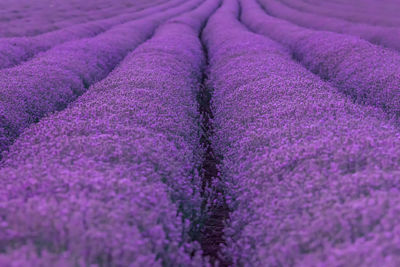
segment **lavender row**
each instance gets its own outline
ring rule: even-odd
[[[170,21],[158,28],[153,38],[146,42],[126,57],[122,63],[105,79],[92,87],[72,105],[63,111],[52,115],[29,128],[13,146],[0,173],[0,249],[0,264],[7,265],[18,259],[22,264],[35,262],[47,266],[61,265],[140,266],[206,266],[201,257],[201,252],[197,244],[190,241],[191,226],[189,220],[199,216],[201,201],[199,194],[200,182],[197,172],[201,162],[200,134],[198,129],[199,117],[196,96],[199,89],[205,60],[198,34],[203,23],[218,5],[218,1],[208,0],[198,8]]]
[[[139,12],[140,8],[133,8],[126,14],[119,15],[111,18],[75,25],[62,29],[38,35],[34,37],[26,37],[6,38],[0,39],[0,69],[12,67],[33,57],[40,52],[43,52],[57,45],[77,39],[93,37],[112,28],[113,26],[133,20],[148,16],[175,6],[182,2],[175,0],[162,5],[157,5]]]
[[[84,2],[76,0],[60,1],[62,0],[38,0],[33,3],[28,0],[3,0],[0,4],[0,8],[1,22],[12,22],[23,18],[24,17],[31,19],[38,17],[45,17],[42,19],[50,19],[45,24],[61,22],[65,20],[72,20],[78,17],[83,20],[101,19],[101,15],[108,16],[113,16],[121,12],[123,8],[129,8],[133,6],[145,5],[145,1],[141,0],[137,1],[134,5],[130,0],[123,0],[113,3],[106,0],[101,0],[95,1],[89,0]]]
[[[388,4],[387,1],[384,5],[380,4],[376,6],[372,6],[365,4],[366,9],[363,9],[362,6],[352,6],[350,2],[343,6],[339,6],[329,2],[319,2],[319,4],[309,3],[305,1],[283,0],[282,2],[291,7],[300,11],[307,13],[342,19],[351,22],[369,24],[377,26],[384,26],[395,27],[400,25],[400,21],[397,15],[400,10],[400,6],[398,5],[388,8]],[[397,12],[397,14],[393,14],[393,10]],[[381,8],[385,6],[385,9]]]
[[[154,5],[163,2],[167,1],[161,0],[144,1],[142,0],[133,2],[128,0],[117,1],[111,2],[106,0],[92,1],[94,0],[80,1],[69,1],[35,0],[34,2],[25,0],[17,1],[2,1],[0,4],[0,37],[32,36],[78,24],[111,17],[128,11],[131,9],[136,9]]]
[[[374,44],[397,50],[400,50],[400,29],[395,27],[388,28],[388,27],[375,26],[358,23],[353,23],[338,19],[309,13],[300,12],[283,4],[276,0],[259,0],[261,4],[270,15],[285,19],[303,27],[311,28],[317,30],[322,30],[335,32],[352,35],[353,36],[359,37]]]
[[[324,1],[324,2],[312,0],[303,0],[303,2],[306,2],[312,5],[320,6],[329,9],[341,10],[346,11],[352,11],[356,13],[369,13],[374,12],[377,16],[381,16],[381,18],[386,16],[393,17],[397,17],[398,11],[400,6],[398,2],[394,0],[390,1],[385,1],[385,3],[373,0],[365,1],[364,0],[360,1]]]
[[[213,89],[213,105],[215,137],[212,144],[223,159],[220,169],[226,187],[228,202],[232,212],[225,232],[226,244],[224,251],[230,258],[234,266],[374,266],[380,264],[387,266],[397,266],[400,262],[400,258],[397,252],[400,237],[398,212],[400,207],[399,186],[400,143],[398,129],[385,119],[385,114],[374,108],[354,104],[336,90],[290,59],[284,49],[271,40],[249,32],[236,19],[239,9],[236,1],[225,1],[221,9],[210,19],[203,36],[210,54],[210,85]]]
[[[171,0],[153,0],[149,1],[144,0],[132,1],[127,0],[112,2],[105,0],[103,1],[105,2],[97,1],[93,4],[88,4],[85,10],[80,7],[81,1],[75,4],[75,10],[76,10],[73,18],[65,18],[61,20],[56,19],[54,27],[58,29],[67,27],[71,25],[85,23],[86,21],[90,21],[103,19],[108,17],[110,18],[114,16],[136,10],[140,10],[151,7],[156,5],[163,4]],[[80,14],[80,11],[84,11],[84,14]],[[66,10],[72,10],[67,8]]]
[[[201,2],[200,0],[191,0],[179,6],[143,19],[119,25],[106,32],[95,37],[70,42],[56,47],[36,57],[32,60],[16,67],[0,71],[0,152],[6,150],[13,141],[24,129],[50,112],[64,109],[70,103],[87,90],[90,85],[106,77],[109,73],[124,57],[128,53],[141,43],[150,37],[156,27],[166,20],[173,16],[193,8]]]
[[[400,92],[398,88],[400,80],[400,55],[396,52],[376,46],[355,37],[329,32],[311,30],[294,25],[282,20],[268,16],[254,0],[241,1],[243,9],[241,16],[242,21],[252,30],[280,42],[288,48],[294,57],[311,71],[317,74],[322,78],[330,82],[341,91],[349,95],[359,103],[372,105],[383,109],[390,114],[400,115]]]

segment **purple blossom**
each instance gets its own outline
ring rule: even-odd
[[[400,176],[399,87],[400,60],[395,27],[399,21],[395,12],[400,6],[393,0],[378,3],[372,0],[331,1],[303,0],[156,0],[118,1],[38,0],[34,3],[23,0],[3,0],[0,5],[0,150],[2,157],[0,164],[0,266],[379,266],[400,266],[399,247]]]
[[[136,0],[133,4],[131,0],[108,1],[110,0],[88,0],[84,1],[76,0],[36,0],[33,2],[29,0],[3,0],[0,4],[0,22],[2,26],[0,29],[0,37],[34,36],[40,34],[60,29],[74,25],[107,18],[157,5],[162,4],[166,0],[155,0],[151,1],[141,0]]]
[[[346,3],[342,3],[326,1],[320,1],[316,2],[300,0],[301,1],[289,0],[283,0],[282,2],[288,6],[305,13],[306,16],[308,13],[320,15],[327,17],[338,18],[346,21],[367,24],[378,26],[395,27],[400,26],[400,20],[397,15],[400,10],[400,6],[395,2],[386,1],[384,6],[376,1],[363,1],[363,4],[347,1]]]
[[[308,13],[299,11],[275,0],[259,0],[259,2],[269,14],[289,21],[301,26],[306,27],[311,29],[329,31],[356,36],[368,41],[374,44],[379,45],[396,50],[400,50],[400,29],[397,27],[389,27],[377,26],[354,22],[349,22],[335,18]]]
[[[140,6],[135,6],[135,8],[127,13],[100,20],[92,21],[80,24],[76,24],[57,30],[44,33],[31,37],[24,37],[4,38],[0,39],[0,69],[12,67],[31,58],[40,52],[44,52],[57,45],[70,41],[78,39],[93,37],[104,32],[117,25],[123,23],[148,16],[160,11],[176,6],[176,5],[182,1],[172,1],[163,5],[159,5],[140,11],[141,10]]]
[[[396,266],[400,261],[397,251],[399,236],[397,231],[399,219],[396,215],[398,209],[400,144],[398,128],[379,109],[355,104],[344,95],[291,59],[290,53],[274,41],[250,32],[236,20],[240,9],[236,1],[225,1],[223,6],[209,21],[203,35],[210,57],[210,86],[213,90],[214,137],[213,144],[218,154],[224,156],[220,167],[231,212],[225,231],[226,245],[223,253],[237,266],[369,266],[383,263],[389,266]],[[242,1],[242,14],[252,26],[274,28],[267,22],[261,25],[262,17]]]
[[[0,256],[0,263],[7,265],[14,262],[72,266],[76,263],[84,265],[94,264],[110,266],[196,266],[207,265],[201,258],[201,253],[197,243],[191,242],[190,235],[191,227],[190,220],[199,216],[202,200],[199,194],[200,181],[197,172],[201,159],[198,125],[199,117],[196,100],[205,60],[198,34],[207,17],[218,7],[218,1],[209,0],[191,11],[170,20],[157,29],[153,37],[141,45],[131,53],[103,80],[97,83],[62,112],[55,113],[26,129],[10,150],[0,171],[0,247],[3,252]]]
[[[354,100],[359,103],[372,105],[381,108],[391,115],[399,116],[400,108],[400,92],[398,88],[400,80],[400,56],[397,52],[379,47],[355,37],[330,32],[316,31],[294,25],[286,21],[274,18],[266,14],[254,0],[241,1],[242,7],[241,20],[252,30],[279,42],[288,48],[293,57],[313,72],[317,74],[323,79],[329,81],[342,92],[349,95]]]
[[[5,150],[21,132],[21,131],[47,114],[64,108],[71,102],[86,91],[88,87],[106,77],[128,53],[151,36],[155,28],[165,21],[173,16],[192,9],[199,4],[199,0],[194,0],[163,12],[157,13],[150,17],[121,24],[93,38],[87,38],[59,45],[27,62],[16,67],[0,71],[0,132],[3,136],[0,140],[0,152]]]

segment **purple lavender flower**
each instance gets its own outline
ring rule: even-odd
[[[317,30],[330,31],[359,37],[372,43],[396,50],[400,50],[400,29],[397,27],[387,27],[377,26],[354,22],[350,22],[330,17],[298,11],[276,0],[259,0],[260,3],[270,15],[285,19],[298,25]]]
[[[201,162],[202,149],[199,145],[199,117],[196,97],[199,90],[205,59],[198,34],[207,17],[218,7],[218,1],[209,0],[191,11],[170,20],[158,28],[152,38],[141,45],[131,53],[103,80],[93,86],[64,111],[52,114],[26,130],[12,147],[0,172],[0,244],[1,248],[0,263],[7,265],[17,260],[23,264],[30,262],[46,265],[93,264],[111,266],[206,266],[197,243],[191,242],[190,233],[192,229],[191,220],[200,216],[202,200],[199,194],[200,182],[197,171]]]
[[[121,24],[93,38],[88,38],[70,42],[57,46],[27,62],[16,67],[0,71],[0,131],[2,135],[0,141],[0,151],[4,151],[23,130],[32,123],[36,122],[45,115],[55,111],[64,109],[67,105],[85,92],[89,86],[106,77],[128,53],[151,36],[155,28],[163,22],[173,16],[192,9],[199,4],[199,0],[194,0],[160,13],[156,13],[150,17]]]
[[[104,32],[117,25],[133,20],[148,16],[175,6],[183,1],[172,1],[163,5],[159,5],[140,11],[139,7],[135,6],[134,10],[137,10],[137,12],[118,15],[110,18],[87,22],[82,24],[76,24],[57,30],[48,32],[31,37],[24,37],[4,38],[0,39],[0,69],[12,67],[31,58],[37,54],[46,51],[55,46],[70,41],[78,39],[93,37]]]
[[[380,3],[375,1],[363,1],[363,4],[348,1],[344,3],[325,1],[324,2],[320,1],[312,3],[311,1],[305,1],[283,0],[282,2],[286,5],[301,12],[314,14],[341,19],[346,21],[366,24],[378,26],[397,27],[400,25],[400,20],[397,15],[400,10],[399,3],[387,1],[384,6]]]
[[[372,105],[381,108],[391,115],[399,116],[400,112],[400,92],[398,88],[400,80],[400,56],[397,52],[379,47],[355,37],[322,31],[315,31],[297,26],[282,20],[268,16],[254,0],[241,1],[242,7],[241,20],[252,30],[280,42],[289,49],[293,57],[313,72],[317,74],[323,79],[329,81],[342,92],[349,95],[353,100],[359,103]]]
[[[382,264],[390,266],[396,266],[400,261],[397,251],[399,237],[397,229],[400,218],[395,215],[398,211],[400,143],[398,129],[380,109],[354,104],[351,100],[292,60],[288,51],[272,40],[250,32],[236,20],[240,9],[236,1],[225,1],[222,7],[209,21],[203,35],[210,57],[210,86],[213,90],[214,137],[213,144],[217,153],[223,157],[220,169],[231,213],[225,232],[226,246],[223,254],[230,259],[234,266],[359,266]],[[245,23],[273,28],[267,23],[261,25],[261,19],[242,0],[242,13],[247,18]]]

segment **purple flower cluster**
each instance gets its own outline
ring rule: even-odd
[[[400,29],[396,27],[388,27],[376,26],[342,20],[335,18],[302,12],[287,6],[278,0],[258,0],[269,14],[290,21],[299,25],[305,27],[317,30],[323,30],[347,34],[362,38],[374,44],[380,45],[397,50],[400,50]]]
[[[361,23],[379,26],[396,27],[400,26],[400,19],[398,15],[400,11],[400,5],[394,1],[386,1],[384,7],[377,1],[363,1],[363,3],[350,1],[346,1],[346,3],[340,3],[328,1],[321,1],[315,2],[304,0],[280,0],[285,4],[300,11],[307,13],[316,14],[329,17],[338,18],[351,22]]]
[[[46,51],[55,46],[73,40],[84,38],[93,37],[111,28],[116,25],[151,15],[153,15],[157,12],[170,8],[179,4],[182,0],[177,1],[175,0],[162,5],[159,5],[140,11],[133,12],[141,9],[136,6],[127,14],[123,14],[109,18],[80,24],[75,24],[58,30],[45,33],[31,37],[26,37],[4,38],[0,39],[0,69],[4,68],[8,68],[16,65],[31,58],[40,52]]]
[[[101,266],[205,266],[196,243],[190,242],[191,219],[199,217],[202,201],[199,194],[200,182],[197,172],[200,164],[202,151],[200,146],[199,117],[196,99],[206,61],[198,35],[202,26],[218,5],[218,1],[208,0],[197,8],[176,18],[172,18],[156,30],[154,36],[132,52],[103,80],[97,83],[65,110],[48,116],[26,130],[11,148],[0,172],[0,265],[7,266],[11,264],[46,266],[84,266],[94,264]],[[198,2],[194,1],[179,10],[184,10]]]
[[[400,266],[400,134],[398,121],[400,114],[400,60],[397,27],[400,23],[394,12],[400,5],[393,0],[379,5],[372,0],[331,1],[303,0],[123,0],[37,0],[36,5],[24,0],[2,0],[0,4],[0,220],[0,266],[339,266]],[[382,6],[376,14],[367,8]],[[30,20],[32,25],[16,29]]]
[[[376,108],[354,104],[350,99],[291,59],[290,54],[276,43],[264,37],[250,32],[237,21],[239,6],[236,0],[226,0],[223,5],[209,21],[202,36],[208,49],[210,66],[209,85],[213,90],[212,100],[214,133],[213,144],[216,152],[223,157],[220,169],[231,213],[225,230],[226,246],[223,251],[235,266],[396,266],[400,264],[398,249],[400,233],[398,212],[400,208],[399,186],[400,178],[400,135],[397,127],[386,119],[386,114]],[[257,24],[263,18],[246,6],[247,0],[242,0],[242,11],[248,25],[252,20],[256,26],[272,29],[275,24],[269,24],[270,20]]]
[[[32,123],[36,122],[45,115],[51,112],[63,109],[85,91],[92,84],[106,77],[109,73],[124,57],[128,53],[141,43],[150,37],[156,27],[166,20],[199,5],[200,0],[193,0],[159,13],[155,13],[150,17],[121,24],[93,38],[88,38],[70,42],[57,46],[27,62],[16,67],[0,71],[0,152],[5,150],[21,132],[24,129]]]
[[[56,30],[77,24],[106,18],[116,16],[123,13],[127,13],[166,2],[165,0],[135,0],[133,4],[131,0],[108,1],[110,0],[37,0],[33,1],[29,0],[2,0],[0,3],[0,22],[2,26],[0,29],[0,37],[32,36],[47,32]]]
[[[268,16],[254,0],[241,1],[242,7],[241,19],[251,30],[269,37],[288,47],[294,58],[325,80],[329,81],[342,92],[351,96],[356,102],[375,106],[383,109],[387,112],[398,116],[400,112],[400,91],[398,90],[400,81],[400,56],[398,52],[393,51],[376,46],[355,37],[330,32],[316,31],[300,27],[279,19]]]

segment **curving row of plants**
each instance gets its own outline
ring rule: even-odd
[[[15,37],[33,36],[57,30],[77,24],[108,18],[133,11],[139,10],[167,2],[166,0],[136,0],[133,2],[129,0],[112,1],[106,0],[88,0],[84,1],[76,0],[37,0],[33,1],[27,0],[2,0],[0,3],[0,22],[2,26],[0,29],[0,38]]]
[[[93,38],[87,38],[66,43],[55,47],[27,62],[16,67],[0,71],[0,152],[5,151],[20,133],[27,127],[49,113],[63,109],[87,90],[89,86],[99,81],[107,76],[129,52],[149,38],[157,27],[171,17],[192,9],[200,4],[201,0],[193,0],[163,12],[155,13],[150,17],[121,24]]]
[[[285,5],[278,0],[259,0],[259,2],[267,12],[269,14],[276,17],[287,20],[300,26],[317,30],[330,31],[355,36],[363,39],[373,44],[396,50],[400,50],[400,30],[396,27],[387,27],[377,26],[354,22],[350,22],[336,18],[324,16],[316,14],[302,12]]]
[[[0,69],[13,67],[21,63],[30,59],[41,52],[44,52],[58,45],[71,41],[86,38],[90,38],[105,32],[115,26],[134,20],[153,15],[158,12],[164,11],[175,6],[182,3],[182,1],[172,1],[161,5],[157,5],[143,10],[136,6],[125,14],[121,14],[113,17],[79,24],[75,24],[58,30],[48,32],[31,37],[24,37],[4,38],[0,39]]]
[[[397,13],[400,9],[399,3],[387,1],[385,4],[384,8],[377,2],[366,2],[362,5],[348,1],[341,5],[332,1],[321,1],[318,3],[313,3],[305,1],[285,0],[281,0],[281,2],[302,12],[315,14],[323,16],[336,18],[351,22],[361,23],[378,26],[393,27],[398,27],[400,24],[400,20],[397,15]]]
[[[125,14],[44,34],[49,40],[34,41],[36,37],[21,38],[21,51],[34,58],[12,68],[0,70],[0,150],[3,154],[0,171],[0,266],[354,266],[399,266],[398,240],[400,236],[400,144],[398,122],[400,111],[400,57],[398,52],[377,46],[353,36],[304,28],[268,15],[256,0],[173,0],[130,14]],[[259,0],[267,11],[275,8],[273,0]],[[278,10],[288,15],[288,8]]]
[[[241,21],[253,31],[266,36],[280,43],[286,47],[295,59],[301,63],[312,72],[317,74],[323,79],[330,82],[342,92],[348,95],[358,103],[372,105],[383,109],[389,114],[396,116],[400,114],[400,93],[398,86],[400,79],[400,53],[373,45],[358,38],[325,31],[315,31],[297,26],[285,21],[267,15],[254,0],[241,1],[242,8]]]
[[[223,157],[220,170],[231,213],[225,232],[226,245],[222,252],[236,266],[370,266],[379,265],[394,266],[400,263],[400,259],[396,251],[399,235],[399,194],[400,146],[398,129],[380,109],[355,104],[329,84],[307,71],[304,67],[292,60],[287,50],[274,41],[248,31],[237,19],[239,15],[239,6],[236,0],[226,0],[223,5],[209,21],[203,35],[209,53],[210,67],[209,83],[213,91],[212,100],[214,133],[213,144],[215,151]],[[247,17],[246,24],[259,18],[245,5],[243,0],[241,14]]]
[[[89,88],[86,93],[63,111],[50,115],[26,130],[12,147],[0,172],[0,264],[5,266],[17,262],[22,265],[49,266],[83,266],[95,264],[101,266],[208,266],[202,257],[199,245],[191,239],[196,226],[192,222],[200,216],[202,201],[200,194],[201,180],[197,173],[202,160],[202,149],[200,145],[199,116],[196,98],[201,85],[202,72],[205,66],[205,58],[198,35],[205,21],[218,6],[218,1],[209,0],[203,2],[199,7],[169,20],[156,30],[154,36],[129,54],[107,78]],[[180,8],[180,12],[199,2],[194,1]],[[165,14],[163,18],[178,13],[178,9]]]

